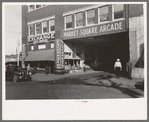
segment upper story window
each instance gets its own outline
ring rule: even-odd
[[[99,22],[103,22],[108,21],[108,6],[103,6],[105,7],[100,7],[99,10]]]
[[[114,20],[117,19],[124,18],[124,13],[123,15],[124,9],[124,5],[122,4],[116,4],[114,5],[113,6],[113,16]]]
[[[32,11],[45,6],[47,5],[29,5],[28,7],[28,11]]]
[[[35,9],[35,5],[29,5],[28,10],[31,11]]]
[[[53,19],[49,20],[49,32],[55,31],[55,21],[56,20]]]
[[[32,25],[27,26],[29,27],[29,35],[34,35],[34,26]]]
[[[48,31],[48,26],[47,21],[43,21],[45,22],[42,22],[42,33],[47,33]]]
[[[72,15],[67,15],[69,16],[65,16],[65,29],[73,28],[72,27]]]
[[[79,27],[83,26],[83,13],[81,11],[80,13],[76,13],[75,16],[75,27]]]
[[[88,25],[95,24],[95,10],[93,9],[89,10],[86,12],[86,24]]]
[[[40,23],[36,23],[38,24],[35,24],[35,34],[40,34],[41,32],[41,27]]]
[[[36,8],[40,8],[42,6],[40,5],[36,5]]]

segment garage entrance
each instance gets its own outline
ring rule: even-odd
[[[120,58],[120,60],[122,64],[123,68],[123,72],[125,72],[125,67],[127,60],[128,62],[129,56],[129,36],[127,31],[126,33],[122,33],[110,35],[95,37],[94,36],[94,40],[90,43],[84,45],[85,59],[85,64],[90,66],[92,69],[97,70],[103,70],[113,72],[113,70],[114,64],[117,58]]]
[[[123,67],[123,71],[124,73],[126,68],[125,65],[129,58],[129,34],[128,32],[125,32],[121,33],[113,34],[98,36],[83,38],[76,39],[70,40],[65,40],[64,42],[66,46],[67,44],[67,49],[65,48],[64,47],[64,51],[68,51],[68,49],[73,53],[80,58],[80,63],[79,61],[80,66],[84,66],[81,64],[85,64],[88,67],[94,70],[102,70],[106,71],[113,72],[114,66],[114,64],[117,58],[119,57]]]

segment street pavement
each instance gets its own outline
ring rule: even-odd
[[[32,77],[32,81],[30,82],[19,82],[15,83],[10,81],[6,83],[6,99],[58,99],[97,99],[124,98],[140,98],[144,97],[144,90],[136,89],[134,85],[138,82],[142,82],[144,80],[142,79],[134,79],[130,80],[124,77],[120,77],[119,79],[115,78],[115,74],[102,71],[88,71],[84,72],[80,71],[78,72],[61,75],[47,74],[49,75],[41,74],[34,74]]]
[[[91,70],[84,72],[81,70],[80,71],[73,73],[68,73],[63,75],[47,74],[49,75],[42,74],[38,74],[40,73],[32,75],[32,82],[36,81],[43,82],[41,81],[46,81],[53,82],[54,84],[54,80],[56,82],[58,80],[66,78],[71,77],[71,78],[76,77],[84,79],[84,77],[88,79],[89,80],[84,80],[88,83],[93,84],[100,84],[108,86],[116,85],[115,86],[131,88],[135,88],[135,84],[139,82],[143,82],[143,79],[139,78],[134,78],[131,80],[125,77],[120,77],[119,79],[115,78],[115,74],[107,72],[101,71],[95,71]],[[70,81],[71,83],[71,80]]]

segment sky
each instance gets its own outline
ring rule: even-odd
[[[4,5],[3,12],[3,34],[4,32],[3,37],[3,42],[5,45],[5,55],[17,54],[16,53],[17,41],[20,41],[20,45],[19,52],[21,51],[21,40],[22,36],[21,31],[22,31],[21,27],[22,29],[21,23],[22,25],[21,21],[22,17],[21,16],[21,5],[17,5],[13,4],[14,5]]]

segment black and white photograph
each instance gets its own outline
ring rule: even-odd
[[[2,2],[2,77],[2,119],[5,120],[147,120],[147,2]]]

